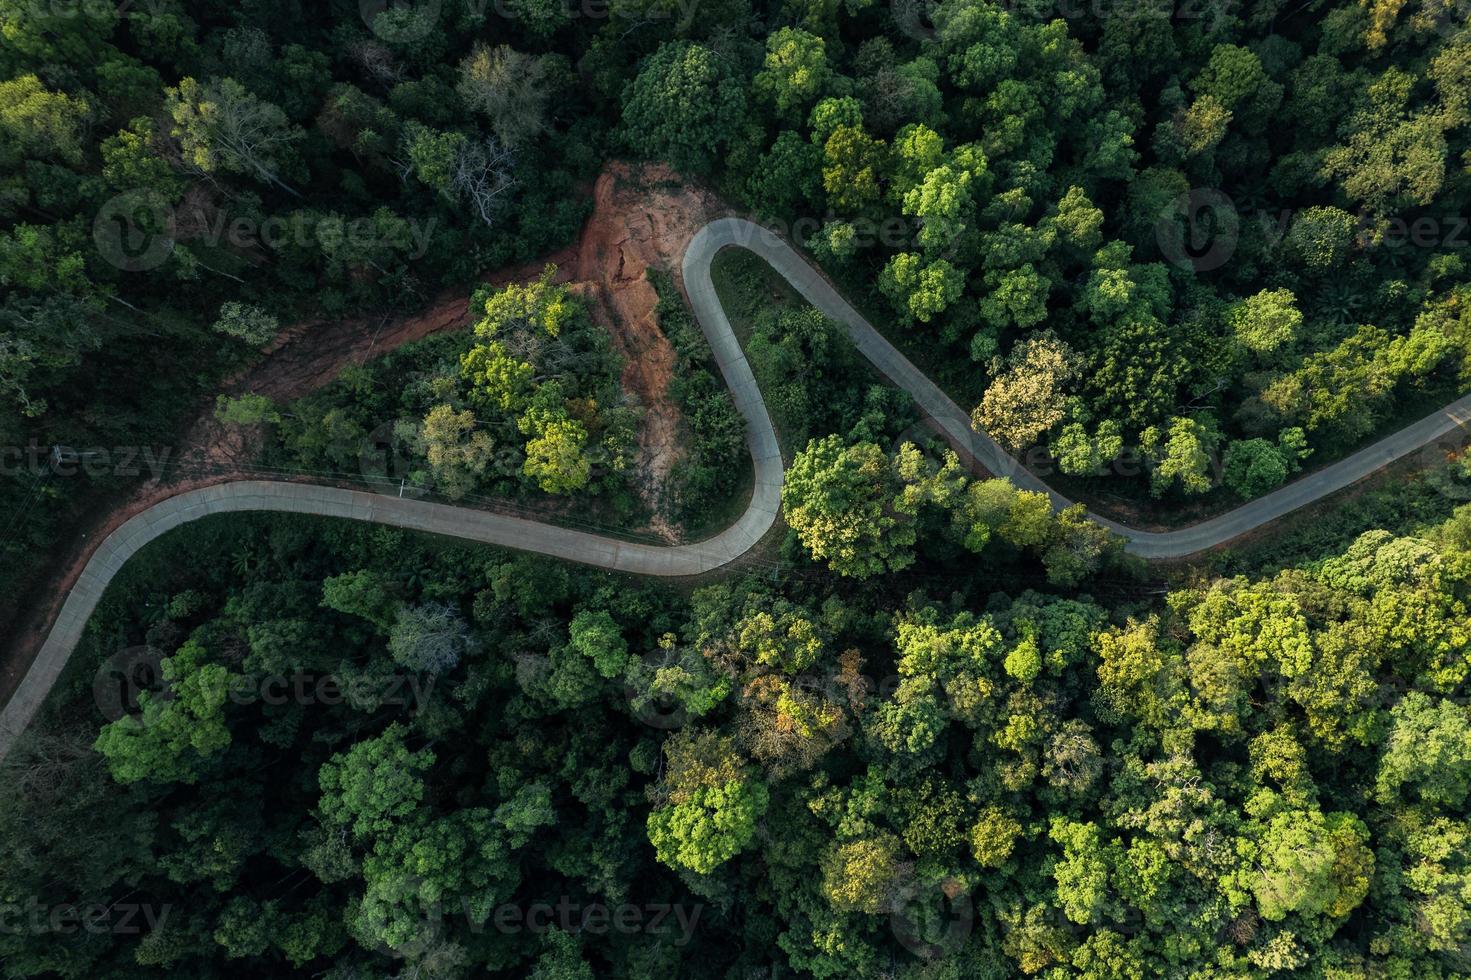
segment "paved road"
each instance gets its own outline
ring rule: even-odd
[[[1069,503],[1002,450],[989,436],[972,428],[968,415],[875,330],[819,273],[777,236],[743,219],[727,218],[709,223],[694,236],[682,261],[686,292],[737,407],[747,422],[747,440],[756,473],[749,507],[733,525],[708,540],[676,547],[641,544],[498,514],[356,490],[267,481],[237,481],[179,494],[133,517],[105,539],[86,564],[21,685],[0,714],[0,759],[28,724],[62,670],[111,579],[137,550],[174,527],[210,514],[253,511],[300,513],[373,522],[553,556],[617,571],[656,576],[690,576],[721,568],[748,552],[774,524],[779,507],[784,468],[774,428],[750,368],[715,292],[710,273],[712,259],[723,247],[745,247],[765,259],[813,305],[845,326],[856,347],[938,424],[947,440],[995,474],[1007,476],[1024,488],[1046,492],[1059,507]],[[1431,444],[1471,420],[1471,395],[1333,465],[1209,521],[1169,532],[1136,531],[1095,515],[1094,519],[1126,538],[1128,551],[1152,559],[1178,558],[1217,545],[1346,486],[1390,462]]]
[[[685,276],[690,279],[692,254],[700,264],[694,271],[708,274],[708,256],[726,246],[746,247],[766,260],[813,305],[845,326],[856,347],[895,385],[911,393],[920,409],[937,423],[948,443],[979,461],[990,473],[1008,477],[1020,487],[1047,493],[1059,508],[1072,503],[1033,475],[988,436],[971,425],[969,413],[961,409],[840,296],[823,275],[774,234],[750,222],[727,217],[704,227],[685,258]],[[1398,459],[1428,447],[1471,422],[1471,394],[1344,459],[1216,517],[1188,527],[1162,532],[1136,530],[1092,513],[1089,517],[1127,539],[1126,550],[1148,559],[1179,559],[1225,542],[1343,488]],[[691,302],[701,322],[722,312],[716,299],[691,292]]]

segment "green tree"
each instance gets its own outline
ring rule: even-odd
[[[743,765],[730,740],[711,733],[680,732],[664,746],[668,767],[666,778],[667,803],[651,811],[646,826],[658,860],[670,867],[708,874],[743,850],[755,834],[756,824],[770,804],[767,786]]]
[[[903,198],[905,212],[919,219],[921,223],[918,239],[921,246],[930,253],[942,252],[951,246],[959,236],[972,226],[974,219],[974,200],[971,193],[972,176],[969,171],[942,165],[928,171],[919,184],[908,191]]]
[[[33,73],[0,82],[0,162],[8,168],[17,168],[24,159],[56,159],[72,165],[81,165],[84,152],[83,136],[89,110],[88,104],[84,99],[48,90]]]
[[[1280,921],[1292,913],[1306,916],[1321,915],[1331,919],[1341,919],[1357,908],[1367,895],[1375,863],[1373,853],[1368,847],[1368,830],[1358,818],[1348,813],[1311,810],[1278,813],[1264,828],[1257,856],[1258,868],[1250,877],[1250,888],[1262,917],[1270,921]]]
[[[622,133],[629,146],[643,156],[666,159],[677,169],[695,174],[711,172],[722,149],[733,139],[745,110],[744,89],[726,58],[705,47],[682,40],[664,43],[641,63],[638,75],[623,91]]]
[[[858,125],[839,125],[823,143],[822,178],[829,205],[843,215],[858,215],[877,203],[881,197],[880,182],[887,164],[887,149],[883,141],[872,138]]]
[[[123,784],[147,779],[161,783],[176,782],[193,783],[199,778],[204,761],[226,749],[233,740],[225,716],[225,706],[239,677],[222,665],[211,663],[204,647],[192,640],[160,662],[164,691],[140,694],[141,716],[126,715],[103,726],[93,747],[106,759],[114,779]]]
[[[1107,556],[1118,549],[1119,541],[1103,527],[1088,517],[1085,507],[1081,504],[1073,504],[1059,511],[1041,555],[1049,583],[1073,587],[1099,568]]]
[[[366,619],[385,631],[391,627],[397,616],[399,602],[393,593],[392,583],[381,573],[368,568],[326,578],[322,584],[322,606],[336,611]]]
[[[526,444],[523,471],[526,476],[535,480],[542,490],[549,493],[566,494],[581,490],[587,486],[591,475],[591,461],[586,454],[588,435],[586,428],[579,420],[567,418],[553,418],[535,424],[534,433]]]
[[[1291,344],[1296,340],[1303,318],[1296,306],[1296,295],[1289,289],[1261,290],[1263,291],[1229,306],[1226,316],[1228,327],[1238,342],[1255,354],[1269,354]]]
[[[273,340],[279,327],[277,318],[258,307],[233,301],[229,301],[221,305],[217,318],[210,329],[222,335],[236,338],[253,347],[260,347]]]
[[[1445,181],[1447,148],[1442,121],[1434,112],[1412,110],[1410,103],[1417,79],[1393,65],[1372,81],[1357,102],[1358,107],[1339,128],[1345,142],[1323,151],[1321,173],[1337,180],[1344,194],[1382,216],[1402,207],[1430,204]]]
[[[809,553],[841,575],[861,578],[906,567],[913,562],[912,548],[916,539],[912,515],[899,512],[894,504],[899,484],[891,462],[877,444],[862,442],[850,445],[834,434],[808,443],[807,447],[796,455],[784,481],[782,496],[785,518]]]
[[[964,287],[964,274],[945,259],[938,259],[928,263],[917,253],[900,252],[892,257],[880,274],[878,284],[880,291],[889,298],[895,309],[902,314],[920,322],[927,323],[959,299]]]
[[[1123,451],[1123,437],[1122,426],[1117,420],[1105,419],[1098,424],[1094,434],[1090,435],[1082,422],[1071,422],[1064,425],[1049,447],[1063,473],[1078,476],[1094,476],[1103,474],[1108,464]]]
[[[1222,483],[1246,500],[1280,487],[1299,467],[1299,459],[1307,454],[1306,438],[1300,429],[1289,429],[1282,432],[1276,444],[1261,438],[1230,441],[1224,453]]]
[[[1207,417],[1174,417],[1163,427],[1149,427],[1139,434],[1141,449],[1151,468],[1151,492],[1156,496],[1161,496],[1177,485],[1183,494],[1200,494],[1211,490],[1214,454],[1220,442],[1220,434]]]
[[[435,754],[427,748],[411,752],[406,743],[407,729],[394,722],[377,736],[359,741],[323,764],[318,773],[321,794],[319,808],[324,819],[349,830],[360,841],[392,832],[397,824],[415,814],[425,794],[424,774],[435,762]]]
[[[1422,801],[1443,807],[1460,808],[1471,789],[1471,720],[1465,707],[1448,700],[1433,701],[1421,692],[1411,691],[1392,709],[1389,736],[1382,755],[1376,780],[1376,796],[1381,802],[1393,804],[1408,787]]]
[[[973,421],[1006,447],[1016,451],[1029,446],[1066,417],[1066,386],[1077,377],[1082,366],[1081,360],[1071,348],[1049,330],[1018,343],[1004,360],[992,365],[993,378],[973,416]]]
[[[982,867],[995,868],[1003,866],[1011,856],[1023,829],[1019,821],[1001,807],[992,805],[983,808],[970,832],[969,841],[972,855]]]
[[[997,331],[1009,328],[1027,329],[1044,321],[1047,316],[1047,299],[1052,285],[1050,280],[1038,273],[1030,262],[1016,268],[986,274],[985,281],[992,291],[980,301],[981,318]]]
[[[237,425],[252,425],[268,422],[279,422],[282,417],[274,402],[268,397],[254,393],[245,393],[234,397],[223,395],[217,396],[215,418],[222,423]]]
[[[779,116],[796,120],[809,104],[815,103],[828,84],[833,73],[827,63],[824,40],[799,28],[782,27],[767,37],[765,58],[762,69],[752,81],[752,90],[759,97],[773,104]]]
[[[1257,54],[1245,47],[1220,43],[1214,49],[1206,66],[1190,83],[1191,88],[1202,96],[1212,98],[1222,110],[1229,111],[1248,133],[1260,133],[1271,119],[1281,101],[1284,89],[1281,84],[1271,80]]]
[[[1354,244],[1358,224],[1353,215],[1335,207],[1313,206],[1294,216],[1284,241],[1285,253],[1313,273],[1322,273],[1338,266],[1347,258]]]
[[[280,175],[294,165],[294,145],[304,135],[278,106],[258,98],[237,81],[227,77],[200,82],[186,76],[176,87],[165,90],[165,110],[172,121],[171,135],[177,140],[185,163],[206,176],[217,172],[238,173],[269,183],[293,194],[297,193],[283,182]]]
[[[1054,865],[1053,876],[1056,882],[1058,902],[1068,919],[1080,925],[1092,924],[1102,917],[1109,902],[1109,859],[1112,848],[1104,843],[1099,829],[1094,823],[1079,823],[1055,817],[1049,830],[1049,838],[1063,847],[1063,857]]]
[[[590,659],[601,675],[606,678],[615,678],[621,676],[627,667],[629,659],[628,645],[617,624],[607,612],[582,610],[574,617],[569,626],[569,642],[577,652]]]
[[[822,863],[822,891],[835,910],[848,912],[881,913],[890,908],[896,883],[902,868],[902,847],[899,840],[891,834],[882,834],[872,838],[857,840],[835,845],[825,854]]]
[[[757,208],[770,217],[780,218],[795,212],[817,200],[820,189],[821,150],[792,130],[784,130],[778,137],[749,178],[748,191]]]

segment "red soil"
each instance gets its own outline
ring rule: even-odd
[[[635,478],[646,501],[655,506],[671,466],[679,457],[680,413],[667,394],[676,356],[653,315],[657,297],[643,272],[651,267],[679,275],[678,260],[692,234],[720,209],[714,195],[690,189],[668,168],[613,164],[598,178],[593,191],[595,208],[575,245],[538,261],[486,273],[481,281],[496,285],[533,280],[549,262],[558,266],[557,281],[572,283],[575,291],[589,300],[594,319],[607,328],[626,362],[622,378],[625,389],[646,409],[640,425]],[[16,623],[0,666],[0,696],[9,697],[25,673],[64,600],[99,542],[128,519],[162,500],[188,490],[242,477],[253,452],[248,431],[215,422],[212,400],[186,430],[175,458],[207,464],[217,470],[207,477],[149,481],[124,500],[103,503],[77,521],[71,541],[57,543],[61,561],[32,579],[30,613]],[[467,304],[472,285],[445,292],[423,312],[406,318],[362,318],[298,323],[281,331],[259,362],[221,386],[224,394],[259,393],[281,403],[306,394],[336,378],[343,369],[430,335],[468,327],[474,318]],[[675,531],[656,522],[653,529],[672,539]]]

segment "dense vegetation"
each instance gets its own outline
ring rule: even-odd
[[[965,471],[820,314],[782,300],[747,265],[725,275],[724,294],[790,459],[781,536],[717,580],[668,586],[351,523],[259,516],[207,519],[154,543],[121,574],[29,737],[5,761],[0,820],[0,974],[16,977],[590,977],[1267,978],[1390,980],[1471,976],[1471,514],[1467,464],[1377,487],[1326,519],[1191,570],[1145,571],[1079,509]],[[7,584],[51,554],[75,517],[160,466],[200,406],[268,433],[261,465],[631,525],[647,517],[629,478],[639,419],[606,334],[553,275],[495,290],[477,285],[486,269],[545,255],[577,231],[587,182],[615,154],[664,162],[787,232],[1005,443],[1096,494],[1153,495],[1168,509],[1221,488],[1234,500],[1258,495],[1469,386],[1471,327],[1463,215],[1471,201],[1471,30],[1465,5],[1442,0],[1160,6],[877,0],[352,3],[0,3],[0,485]],[[475,329],[403,347],[290,404],[214,395],[289,323],[403,314],[447,289],[470,292]],[[742,425],[674,284],[660,279],[660,323],[675,348],[684,453],[657,507],[687,529],[708,529],[743,498]],[[94,451],[84,479],[62,480],[44,464],[53,445]]]
[[[646,62],[624,120],[641,138],[694,168],[707,164],[688,144],[724,139],[752,205],[804,236],[813,254],[851,282],[877,282],[873,305],[909,328],[917,346],[945,345],[953,363],[967,356],[990,376],[974,418],[1015,451],[1042,444],[1046,465],[1076,478],[1132,474],[1155,495],[1179,499],[1221,486],[1248,498],[1279,486],[1309,458],[1337,455],[1400,414],[1464,389],[1468,375],[1464,253],[1470,48],[1462,11],[1433,4],[1253,5],[1204,17],[1144,5],[1070,17],[1048,4],[1002,7],[953,0],[936,4],[902,36],[868,33],[829,10],[812,9],[769,35],[743,118],[714,97],[716,79],[742,76],[742,62],[693,45],[682,50],[680,74],[658,57]],[[707,93],[687,80],[695,62],[709,67],[709,123],[697,133],[648,127],[634,110],[663,98],[665,110]],[[641,85],[656,70],[667,84],[646,92]]]
[[[578,83],[566,56],[549,51],[548,25],[445,4],[443,24],[420,31],[403,8],[378,25],[368,4],[222,3],[105,4],[6,0],[0,9],[0,446],[6,447],[0,499],[6,518],[6,581],[52,547],[85,504],[162,470],[135,462],[141,447],[165,464],[178,456],[179,429],[212,395],[219,377],[248,359],[286,323],[368,311],[387,316],[415,309],[447,285],[463,288],[487,268],[544,254],[573,236],[587,207],[573,188],[597,172],[605,137],[596,94]],[[53,444],[91,453],[85,477],[59,480],[46,464]],[[497,21],[502,43],[492,43],[487,20]]]
[[[619,363],[606,331],[591,322],[582,303],[552,282],[556,269],[550,265],[534,283],[476,292],[471,306],[484,313],[469,332],[424,340],[347,371],[330,386],[283,408],[256,394],[219,398],[216,416],[233,424],[271,424],[276,442],[266,456],[288,470],[404,483],[417,490],[433,490],[456,502],[475,492],[511,498],[535,492],[560,495],[613,493],[624,512],[630,508],[625,479],[634,439],[635,414],[618,380]]]
[[[1161,604],[1123,578],[1098,583],[1094,598],[1035,591],[1026,558],[963,563],[921,541],[909,571],[853,585],[802,563],[778,585],[756,575],[684,592],[530,559],[433,544],[398,531],[276,517],[209,519],[149,548],[106,601],[37,738],[11,762],[0,822],[8,856],[0,871],[10,922],[42,922],[0,934],[6,975],[277,975],[377,976],[734,977],[791,969],[819,977],[1451,976],[1465,973],[1471,734],[1466,706],[1471,509],[1415,537],[1369,531],[1339,555],[1267,576],[1224,578],[1174,590]],[[46,929],[51,909],[149,909],[153,928]],[[118,670],[142,658],[169,682],[152,696],[110,686]],[[592,907],[630,910],[621,929],[582,920]],[[574,910],[529,928],[537,903]]]
[[[87,481],[38,480],[48,448],[174,447],[178,425],[219,377],[288,320],[411,306],[494,265],[543,254],[572,235],[585,206],[575,190],[612,152],[666,161],[778,223],[843,280],[868,286],[871,304],[977,391],[976,416],[1012,447],[1042,446],[1042,464],[1085,482],[1103,476],[1174,499],[1221,487],[1252,497],[1464,386],[1468,42],[1461,6],[1449,2],[1218,6],[990,4],[978,0],[700,5],[631,0],[586,9],[542,0],[404,5],[152,2],[142,6],[10,0],[0,5],[0,285],[0,437],[6,510],[28,514],[10,551],[54,543],[57,521],[91,483],[112,491],[137,468],[98,465]]]

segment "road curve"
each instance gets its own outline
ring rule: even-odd
[[[511,516],[364,491],[286,482],[240,480],[182,493],[135,515],[110,534],[91,555],[19,688],[0,713],[0,759],[29,723],[60,674],[111,580],[136,551],[178,525],[212,514],[255,511],[297,513],[372,522],[547,555],[611,570],[650,576],[692,576],[719,569],[750,551],[773,525],[779,509],[784,470],[778,440],[757,384],[712,283],[710,262],[725,247],[747,248],[773,266],[808,302],[843,325],[858,350],[936,422],[947,440],[996,475],[1006,476],[1022,488],[1046,492],[1058,507],[1070,504],[970,423],[970,418],[839,295],[826,278],[774,233],[744,219],[722,218],[707,224],[690,240],[681,268],[688,298],[746,427],[755,476],[751,502],[734,524],[705,541],[673,547],[636,543]],[[1179,558],[1217,545],[1345,487],[1386,464],[1430,444],[1471,420],[1471,395],[1326,468],[1213,519],[1185,528],[1162,532],[1138,531],[1092,514],[1092,518],[1127,539],[1126,550],[1149,559]]]
[[[1058,509],[1072,503],[1021,465],[989,436],[973,427],[969,416],[886,339],[833,288],[826,278],[774,233],[743,219],[725,218],[704,226],[685,256],[685,281],[698,272],[708,283],[708,258],[723,247],[743,247],[766,259],[810,304],[844,325],[855,346],[889,380],[912,395],[921,411],[935,421],[950,445],[973,457],[992,474],[1009,477],[1019,487],[1047,493]],[[1187,527],[1159,532],[1134,529],[1090,512],[1089,517],[1126,539],[1126,551],[1153,560],[1180,558],[1219,545],[1339,490],[1394,461],[1432,444],[1471,423],[1471,394],[1333,464],[1213,518]],[[690,300],[702,324],[717,315],[724,322],[723,311],[711,292],[708,297],[691,291]],[[691,256],[699,263],[692,271]]]

